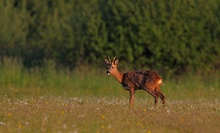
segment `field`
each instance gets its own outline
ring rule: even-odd
[[[129,108],[128,104],[128,94],[114,78],[105,74],[105,69],[97,70],[85,67],[77,69],[71,72],[67,70],[56,70],[52,62],[44,68],[29,70],[23,69],[18,61],[8,60],[5,64],[0,66],[0,132],[4,133],[7,132],[33,132],[84,133],[85,132],[98,133],[108,132],[113,133],[168,133],[219,133],[220,119],[220,76],[219,72],[214,72],[210,74],[187,74],[180,77],[175,77],[167,76],[163,77],[165,83],[160,87],[166,98],[166,105],[164,106],[160,103],[155,107],[153,104],[153,97],[143,91],[137,91],[135,95],[135,107]]]

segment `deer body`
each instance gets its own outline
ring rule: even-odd
[[[107,61],[107,59],[105,59],[105,61],[108,65],[107,75],[112,75],[121,83],[125,90],[128,90],[130,93],[129,103],[131,107],[134,103],[134,94],[136,90],[144,90],[150,94],[155,98],[155,104],[156,106],[158,99],[158,95],[161,99],[163,104],[165,104],[165,98],[161,91],[160,90],[160,86],[162,83],[162,79],[158,74],[156,71],[150,70],[132,71],[125,73],[120,72],[117,68],[118,63],[119,63],[118,59],[115,57],[112,62],[109,57]]]

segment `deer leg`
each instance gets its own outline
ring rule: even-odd
[[[161,100],[162,100],[162,104],[165,104],[165,97],[160,90],[160,86],[157,86],[155,89],[155,90],[158,94]]]
[[[154,90],[151,94],[155,99],[154,105],[155,104],[156,106],[158,99],[158,95],[157,92],[156,94]]]
[[[133,88],[130,88],[129,92],[130,92],[129,105],[131,108],[133,106],[134,102],[134,94],[135,92]]]
[[[145,89],[147,92],[155,98],[154,104],[156,105],[158,100],[158,93],[152,89],[150,90]]]

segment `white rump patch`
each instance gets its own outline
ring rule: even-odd
[[[158,84],[162,84],[162,79],[160,79],[159,81],[158,79]]]

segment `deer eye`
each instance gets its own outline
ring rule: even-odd
[[[112,70],[114,68],[112,65]]]

